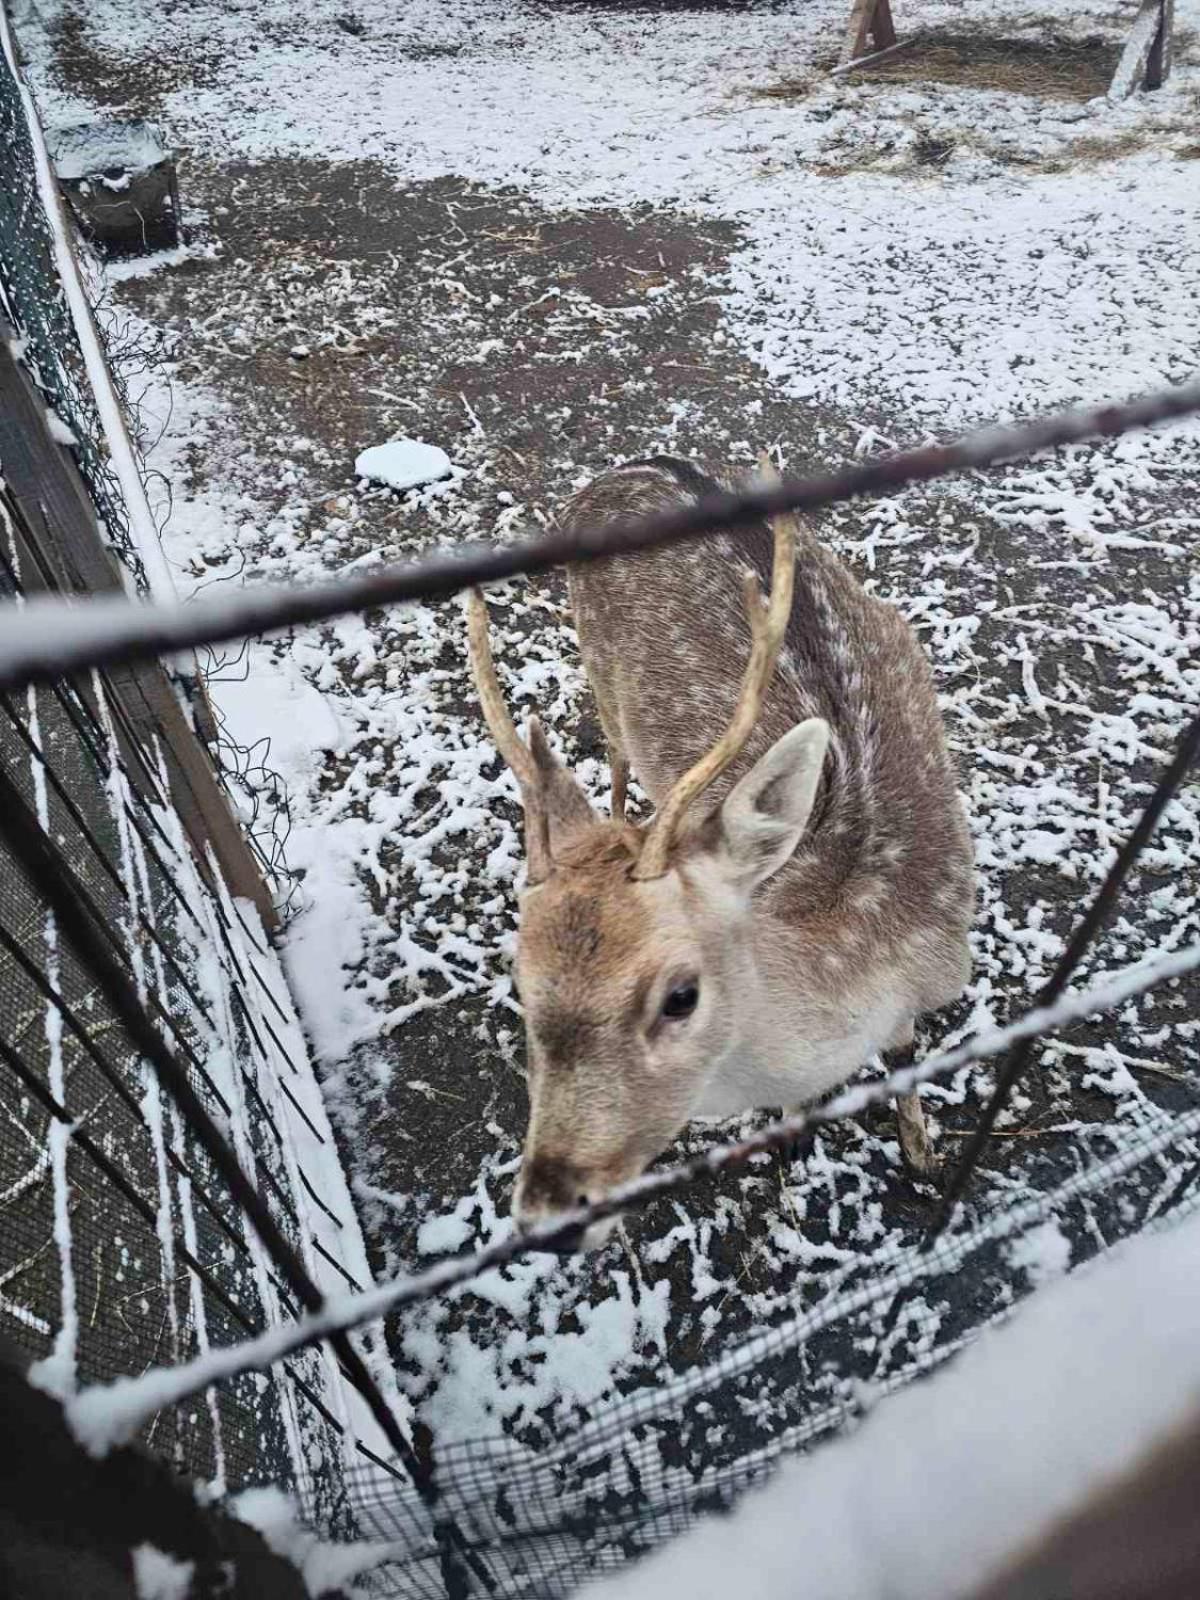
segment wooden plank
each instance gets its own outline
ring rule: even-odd
[[[14,360],[8,343],[13,334],[9,325],[0,318],[0,462],[9,487],[32,528],[45,536],[43,556],[53,573],[56,585],[68,591],[103,593],[123,588],[119,570],[103,541],[91,498],[67,449],[52,438],[46,423],[46,407],[23,368]]]
[[[1200,1412],[1194,1411],[1172,1437],[1147,1455],[1129,1474],[1092,1496],[1074,1514],[1060,1522],[983,1588],[973,1591],[970,1600],[1195,1600],[1200,1593]]]
[[[867,37],[874,14],[875,0],[853,0],[845,41],[839,64],[845,64],[866,53]]]
[[[896,44],[897,38],[891,12],[890,0],[877,0],[871,26],[869,32],[875,51],[882,51],[890,48]]]
[[[1158,87],[1147,83],[1148,67],[1164,29],[1164,0],[1143,0],[1142,6],[1134,22],[1108,91],[1108,98],[1115,101],[1124,100],[1145,86]],[[1169,55],[1169,45],[1165,52],[1160,44],[1158,52],[1158,69],[1161,74],[1163,54]]]
[[[50,437],[43,400],[9,349],[10,328],[0,320],[0,458],[10,497],[19,512],[23,540],[22,583],[31,589],[100,594],[123,590],[122,570],[113,552],[105,545],[88,491],[67,448]],[[188,723],[164,667],[154,665],[112,670],[106,677],[132,736],[119,741],[134,783],[145,798],[152,799],[158,789],[157,774],[150,769],[142,752],[160,742],[167,762],[171,796],[205,877],[210,847],[231,894],[252,900],[269,929],[279,925],[273,899],[254,855],[220,785],[211,760]],[[91,700],[86,681],[78,689]]]
[[[251,900],[269,931],[278,928],[278,917],[272,896],[254,856],[218,782],[212,764],[188,722],[164,669],[158,667],[134,669],[136,691],[146,711],[146,718],[159,734],[168,768],[172,799],[206,873],[203,844],[209,843],[231,895]]]
[[[896,43],[887,48],[841,63],[830,71],[830,77],[840,77],[870,67],[895,56],[899,53],[911,48],[920,38],[920,34],[915,34],[902,41]]]

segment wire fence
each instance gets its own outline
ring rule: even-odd
[[[590,1577],[618,1570],[713,1512],[727,1509],[788,1458],[844,1431],[880,1399],[936,1367],[1010,1309],[1031,1287],[1019,1264],[1022,1241],[1048,1224],[1073,1242],[1072,1268],[1127,1237],[1171,1224],[1200,1207],[1200,1111],[1142,1129],[1136,1147],[1098,1157],[1065,1183],[984,1211],[925,1253],[919,1248],[883,1257],[869,1253],[832,1278],[822,1294],[711,1363],[616,1400],[566,1435],[535,1444],[496,1438],[445,1444],[437,1455],[443,1504],[488,1568],[499,1593],[558,1600]],[[350,1493],[364,1536],[393,1544],[396,1554],[381,1574],[380,1593],[435,1596],[442,1592],[418,1498],[368,1468],[351,1474]],[[832,1402],[817,1378],[829,1364],[837,1367],[841,1391]],[[905,1304],[905,1316],[889,1329],[891,1307]]]
[[[103,430],[64,294],[55,269],[51,232],[36,189],[34,150],[18,83],[6,65],[0,62],[0,146],[5,152],[4,182],[0,184],[0,310],[22,338],[24,358],[54,414],[72,434],[76,459],[109,540],[140,588],[144,588],[144,572],[130,535],[127,513],[115,475],[102,445]]]
[[[259,585],[181,605],[134,606],[117,602],[93,602],[68,616],[65,606],[40,607],[25,619],[12,617],[0,645],[0,689],[46,680],[83,668],[149,660],[179,652],[263,635],[392,604],[449,598],[471,586],[541,573],[566,563],[596,561],[742,528],[784,511],[810,512],[864,496],[877,495],[1094,439],[1111,438],[1200,413],[1200,381],[1192,381],[1124,402],[1054,414],[1022,425],[984,427],[949,444],[899,452],[827,475],[702,496],[671,510],[594,527],[556,529],[532,539],[505,544],[473,544],[369,572],[311,585]],[[52,644],[46,634],[51,622],[55,629]]]
[[[508,546],[477,547],[314,589],[252,591],[175,608],[64,599],[44,553],[52,534],[6,485],[0,500],[0,1078],[0,1312],[65,1396],[77,1429],[98,1449],[134,1436],[194,1475],[227,1487],[267,1481],[295,1486],[319,1526],[370,1534],[392,1547],[375,1578],[382,1593],[563,1595],[588,1572],[614,1568],[736,1496],[789,1454],[843,1428],[871,1400],[935,1365],[1026,1293],[1034,1280],[1017,1243],[1051,1220],[1071,1242],[1071,1264],[1200,1206],[1200,1111],[1194,1099],[1085,1141],[1074,1173],[960,1212],[902,1248],[863,1252],[734,1351],[621,1398],[566,1431],[438,1444],[398,1420],[391,1396],[348,1331],[420,1299],[450,1291],[594,1220],[820,1138],[821,1129],[932,1075],[1011,1047],[998,1094],[1018,1076],[1027,1042],[1193,970],[1200,946],[1125,973],[1079,997],[1065,986],[1200,746],[1200,721],[1190,729],[1039,1005],[1009,1029],[645,1179],[525,1240],[513,1238],[424,1274],[366,1289],[327,1241],[344,1223],[297,1152],[327,1146],[291,1008],[274,982],[265,937],[182,826],[163,752],[131,715],[116,669],[370,606],[453,594],[468,585],[740,526],[775,511],[816,507],[1200,411],[1200,384],[892,457],[817,480],[722,496],[667,516]],[[18,160],[0,188],[0,277],[5,312],[27,342],[26,359],[46,400],[70,423],[91,502],[137,583],[137,563],[123,546],[119,496],[107,472],[25,162],[20,107],[0,71],[0,116]],[[378,1425],[391,1459],[355,1444],[350,1391]],[[812,1375],[833,1361],[842,1389],[833,1403]]]
[[[0,842],[0,1331],[37,1362],[42,1383],[57,1393],[233,1345],[322,1302],[318,1285],[363,1288],[368,1273],[341,1241],[356,1225],[298,1022],[258,914],[266,895],[171,681],[158,668],[85,674],[0,695],[0,782],[9,830]],[[146,577],[132,541],[36,181],[34,157],[18,86],[4,54],[0,56],[0,130],[6,153],[0,183],[0,604],[18,614],[48,594],[142,591]],[[340,1461],[347,1452],[389,1447],[370,1414],[373,1402],[394,1424],[357,1347],[290,1360],[266,1381],[252,1374],[190,1406],[159,1409],[140,1426],[138,1439],[187,1474],[225,1489],[307,1481],[327,1526],[348,1529]],[[174,1091],[158,1074],[137,1034],[142,1025],[168,1040],[179,1081]],[[249,1183],[266,1221],[260,1231],[237,1189]],[[114,972],[135,1007],[112,1004]],[[61,898],[52,905],[38,870],[55,880]],[[89,938],[69,935],[72,917]]]

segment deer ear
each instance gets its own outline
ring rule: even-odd
[[[771,877],[792,856],[810,819],[829,741],[829,725],[822,719],[814,718],[801,723],[779,739],[729,793],[718,811],[720,845],[734,877],[749,889]]]
[[[527,725],[527,740],[534,762],[549,826],[551,857],[555,852],[556,847],[571,834],[600,820],[574,777],[555,755],[537,718],[531,717]]]

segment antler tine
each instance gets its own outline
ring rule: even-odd
[[[488,610],[482,591],[473,587],[467,596],[468,646],[472,673],[487,726],[499,753],[516,778],[521,794],[526,821],[527,876],[531,884],[544,881],[552,867],[549,844],[549,823],[532,754],[520,736],[506,706],[498,681],[490,643]]]
[[[733,716],[719,742],[677,781],[652,823],[633,876],[644,881],[665,875],[681,820],[695,799],[736,759],[752,734],[783,643],[792,608],[797,521],[792,513],[772,517],[773,561],[770,598],[764,602],[756,576],[747,570],[744,579],[744,599],[751,631],[751,649]],[[760,475],[769,483],[778,483],[779,476],[765,451],[759,455]]]

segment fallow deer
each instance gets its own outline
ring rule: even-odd
[[[568,584],[582,657],[610,753],[613,817],[603,820],[550,747],[535,717],[523,742],[505,708],[489,646],[487,607],[477,590],[468,598],[469,654],[488,729],[518,783],[525,816],[527,885],[521,897],[516,980],[526,1019],[530,1119],[513,1211],[524,1228],[641,1173],[693,1117],[722,1117],[758,1107],[798,1108],[837,1086],[880,1051],[895,1065],[911,1056],[916,1018],[956,1000],[967,982],[974,885],[971,845],[929,666],[914,633],[896,609],[869,596],[848,569],[791,515],[741,533],[574,566]],[[563,526],[582,528],[668,510],[718,487],[689,464],[663,457],[623,465],[590,483],[565,508]],[[901,1150],[911,1168],[928,1172],[934,1160],[915,1093],[898,1101]],[[647,826],[625,820],[630,768],[657,809]],[[590,1248],[608,1235],[608,1223],[574,1243]]]

